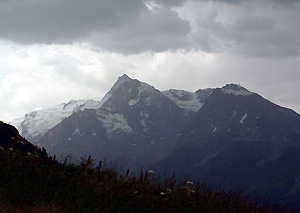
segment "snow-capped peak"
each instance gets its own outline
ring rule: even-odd
[[[125,82],[131,82],[130,88],[125,91],[126,92],[131,93],[130,97],[131,96],[135,96],[130,98],[133,98],[129,100],[128,104],[131,106],[135,104],[139,101],[139,99],[143,93],[153,93],[155,90],[156,89],[152,86],[146,83],[138,81],[139,80],[129,78],[126,74],[125,74],[118,78],[118,79],[111,89],[110,90],[105,96],[102,100],[101,103],[103,102],[103,105],[110,97],[114,96],[115,92],[121,88],[122,88]],[[137,94],[131,92],[135,90],[135,86],[137,88],[138,92]]]
[[[241,85],[233,84],[226,84],[223,88],[222,86],[222,91],[226,94],[240,95],[245,96],[249,95],[253,95],[254,94],[243,87],[239,86]]]
[[[91,100],[72,100],[65,104],[63,104],[63,110],[66,111],[72,111],[72,112],[80,110],[81,111],[85,109],[95,109],[101,107],[99,101],[95,101],[90,99]],[[59,104],[58,106],[60,106]]]
[[[90,100],[72,100],[67,103],[65,103],[45,109],[35,111],[28,113],[22,118],[17,118],[9,123],[13,125],[20,131],[23,136],[28,137],[34,142],[35,138],[38,138],[42,136],[49,130],[55,126],[59,123],[65,118],[70,116],[75,112],[79,111],[83,111],[85,109],[97,109],[101,107],[103,103],[98,101]]]

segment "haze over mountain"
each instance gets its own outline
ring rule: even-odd
[[[71,156],[72,160],[91,154],[96,161],[101,160],[105,157],[120,165],[134,169],[145,168],[170,174],[175,171],[178,177],[189,175],[190,179],[204,181],[212,184],[246,189],[250,192],[265,196],[275,201],[296,201],[300,194],[300,116],[295,112],[272,103],[259,95],[235,84],[228,84],[221,88],[199,90],[195,92],[189,92],[181,90],[170,90],[161,92],[150,85],[122,75],[100,102],[92,101],[72,101],[67,104],[27,114],[24,118],[12,121],[26,138],[31,138],[33,143],[46,148],[50,154],[56,154],[60,157]],[[38,123],[44,124],[39,129]]]

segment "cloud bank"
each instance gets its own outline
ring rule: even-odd
[[[44,0],[13,0],[9,1],[0,1],[0,39],[28,45],[37,44],[70,44],[78,42],[88,42],[96,48],[106,51],[127,54],[137,54],[145,52],[184,51],[200,51],[210,53],[226,52],[247,57],[294,57],[299,55],[300,37],[293,36],[300,31],[299,21],[300,17],[300,6],[297,0],[282,1],[278,0],[225,0],[163,0],[149,1],[143,0],[139,1],[133,0],[89,0],[85,1],[77,0],[54,0],[50,1]],[[185,15],[192,12],[193,16]]]

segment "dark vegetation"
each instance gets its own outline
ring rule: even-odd
[[[254,200],[240,192],[228,192],[208,186],[204,184],[193,184],[186,179],[179,183],[172,177],[161,179],[155,175],[152,171],[141,172],[137,174],[131,174],[129,170],[117,173],[111,166],[101,162],[95,165],[90,157],[87,159],[82,159],[81,163],[77,165],[57,162],[55,157],[50,157],[45,153],[38,155],[33,155],[25,154],[17,150],[0,150],[0,212],[289,212],[288,206],[274,206],[264,203],[259,200]]]

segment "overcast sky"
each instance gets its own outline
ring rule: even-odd
[[[294,0],[125,0],[0,0],[0,119],[6,122],[37,109],[45,108],[75,99],[93,99],[100,100],[111,87],[118,77],[125,73],[131,77],[150,84],[160,90],[175,88],[191,91],[211,87],[221,87],[228,83],[237,83],[279,105],[291,108],[300,113],[300,0]]]

